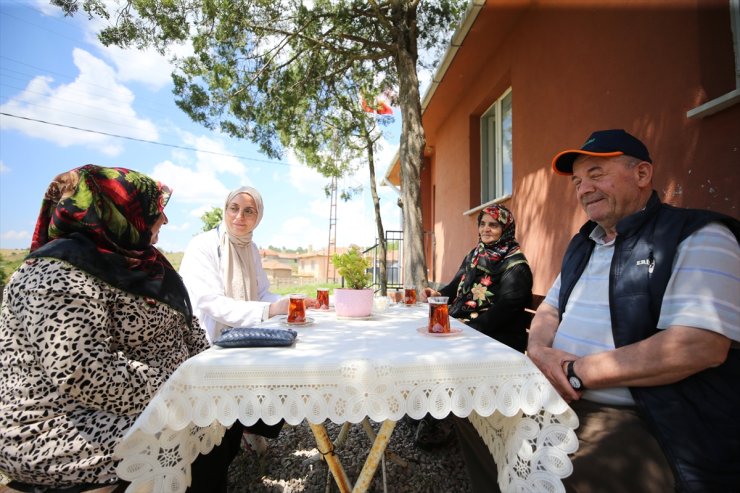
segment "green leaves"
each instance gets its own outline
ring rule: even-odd
[[[213,207],[210,211],[207,211],[199,217],[203,223],[202,231],[208,231],[215,228],[222,221],[223,217],[223,213],[222,209],[217,207]]]
[[[371,274],[367,272],[371,265],[371,261],[363,256],[359,246],[351,245],[347,252],[340,254],[334,254],[332,258],[332,262],[336,269],[338,274],[344,278],[346,286],[353,289],[362,289],[368,287],[371,281]]]

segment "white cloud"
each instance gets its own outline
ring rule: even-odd
[[[329,236],[330,199],[324,195],[324,187],[329,183],[329,179],[310,168],[302,165],[290,166],[288,182],[300,194],[312,197],[301,210],[293,213],[269,239],[266,243],[279,247],[292,248],[311,245],[315,249],[327,248]],[[336,245],[345,246],[353,243],[368,246],[375,244],[377,233],[367,167],[364,163],[354,176],[342,178],[338,184],[339,188],[362,186],[362,192],[346,202],[339,199],[337,203],[336,230]],[[398,210],[396,203],[396,193],[387,188],[378,186],[377,190],[380,197],[381,213],[385,229],[399,229]],[[395,147],[382,138],[376,153],[376,178],[379,183],[395,152]],[[288,152],[288,161],[294,165],[298,162],[293,153]]]
[[[41,12],[45,15],[53,17],[62,17],[63,13],[61,9],[51,4],[51,2],[47,0],[33,0],[33,8]]]
[[[278,247],[295,248],[299,246],[307,247],[310,245],[315,249],[327,248],[329,236],[329,222],[330,204],[329,199],[324,197],[322,192],[322,197],[309,201],[300,213],[295,213],[282,223],[278,231],[270,237],[268,243]],[[366,186],[362,193],[347,202],[339,200],[337,204],[336,219],[336,243],[339,247],[354,244],[369,246],[375,243],[377,235],[373,205],[369,188]],[[381,215],[385,229],[399,229],[398,210],[393,192],[383,193],[379,191],[381,203]]]
[[[313,169],[303,166],[290,166],[288,183],[305,198],[306,202],[299,210],[292,211],[289,217],[283,220],[276,232],[272,234],[268,241],[259,240],[277,247],[295,248],[301,246],[306,248],[310,246],[314,249],[326,248],[328,242],[329,226],[330,200],[324,193],[323,188],[329,181]],[[340,201],[337,205],[337,213],[344,211],[345,203]]]
[[[187,214],[190,216],[200,219],[201,216],[205,213],[209,211],[214,207],[218,207],[218,206],[214,204],[213,206],[200,206],[193,209]]]
[[[289,182],[297,191],[305,194],[314,195],[318,193],[324,194],[325,187],[331,183],[330,178],[323,176],[314,169],[300,163],[293,152],[289,150],[288,157],[288,162],[292,164],[289,170]],[[369,181],[369,173],[365,164],[363,163],[354,175],[342,177],[338,180],[338,187],[340,190],[344,187],[356,187],[361,185],[366,186]]]
[[[179,165],[169,160],[160,163],[155,166],[151,176],[159,180],[174,189],[173,198],[176,202],[194,206],[188,214],[198,218],[213,207],[222,207],[222,202],[230,191],[240,186],[254,185],[247,173],[257,173],[259,168],[248,168],[239,158],[229,155],[231,151],[225,145],[223,141],[202,135],[196,135],[178,130],[182,142],[187,146],[196,148],[195,158],[191,152],[173,151],[173,158]]]
[[[366,193],[365,200],[360,200],[342,203],[337,215],[337,244],[341,245],[358,244],[362,246],[369,246],[375,242],[377,228],[376,229],[374,212],[369,198],[370,194]]]
[[[158,130],[151,121],[138,117],[133,108],[134,94],[126,87],[117,83],[112,69],[101,60],[80,49],[74,49],[73,54],[74,63],[79,70],[79,76],[71,83],[54,86],[52,77],[40,76],[31,80],[24,91],[0,106],[1,111],[19,116],[103,132],[150,140],[158,140]],[[18,130],[32,137],[50,141],[60,146],[85,145],[111,156],[119,154],[124,148],[119,141],[109,136],[13,118],[2,118],[2,128]]]
[[[323,176],[313,169],[303,165],[289,166],[288,172],[289,174],[289,184],[302,194],[315,195],[319,190],[323,194],[324,187],[330,183],[330,179]]]
[[[15,241],[26,240],[31,238],[31,234],[27,231],[19,231],[12,230],[3,232],[0,236],[0,239],[4,241]]]
[[[236,176],[240,185],[249,185],[250,183],[246,173],[247,169],[244,163],[227,149],[222,141],[202,135],[198,136],[185,132],[181,132],[183,142],[187,145],[199,149],[196,153],[196,160],[195,164],[198,170],[214,174],[226,173]]]
[[[104,28],[111,24],[110,20],[96,18],[89,19],[86,13],[79,11],[70,21],[76,23],[82,31],[85,41],[96,48],[97,52],[107,60],[111,62],[116,69],[118,80],[125,82],[139,82],[156,91],[161,89],[171,84],[171,75],[173,67],[168,56],[184,56],[194,53],[189,41],[183,44],[171,43],[167,48],[169,55],[161,55],[155,49],[149,48],[142,50],[135,48],[120,48],[116,46],[104,46],[98,38],[98,33]],[[47,0],[33,0],[34,8],[45,15],[60,18],[64,16],[61,8],[54,6]],[[105,1],[106,6],[111,14],[111,20],[116,18],[115,12],[121,7],[122,3]]]
[[[101,54],[110,60],[115,66],[119,80],[126,82],[141,82],[153,90],[158,90],[171,84],[171,75],[173,68],[167,59],[153,50],[124,49],[113,46],[106,47],[98,42]]]
[[[99,32],[110,24],[108,20],[97,18],[89,19],[83,14],[78,14],[76,17],[83,32],[85,41],[96,47],[99,54],[112,63],[115,68],[119,80],[125,82],[138,82],[155,91],[159,90],[171,84],[171,74],[174,68],[169,58],[172,55],[183,56],[191,54],[193,50],[189,43],[181,44],[172,43],[167,47],[168,55],[162,55],[152,48],[141,50],[134,47],[125,49],[115,46],[104,46],[97,37]],[[109,2],[108,7],[112,13],[119,7]],[[110,17],[115,19],[115,13]]]
[[[182,203],[193,204],[208,210],[216,203],[219,207],[229,191],[210,169],[193,169],[175,164],[170,161],[166,161],[156,165],[150,175],[173,189],[172,200]]]
[[[294,165],[290,169],[290,183],[299,191],[313,194],[317,190],[322,190],[331,181],[311,168],[300,164],[294,153],[289,150],[288,155],[288,162]],[[392,144],[382,135],[376,146],[374,158],[376,180],[379,185],[396,152],[397,145]],[[351,187],[363,185],[366,189],[369,185],[369,171],[367,167],[366,160],[363,158],[358,160],[357,172],[353,175],[341,178],[339,186]]]
[[[299,246],[306,248],[310,246],[315,249],[320,249],[326,247],[328,236],[328,208],[321,217],[327,219],[326,226],[322,226],[318,221],[309,217],[294,215],[284,221],[278,233],[274,234],[264,245],[260,244],[260,247],[271,245],[278,247],[295,248]]]
[[[11,172],[11,168],[6,165],[5,164],[1,159],[0,162],[0,174],[4,174],[9,173]]]
[[[192,227],[191,223],[187,222],[184,222],[180,224],[171,224],[173,225],[168,224],[168,229],[170,229],[175,232],[180,231],[187,231]]]

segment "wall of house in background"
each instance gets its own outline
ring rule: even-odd
[[[727,0],[638,1],[634,2],[612,1],[556,1],[487,2],[476,18],[423,113],[428,148],[428,183],[421,184],[425,225],[434,235],[433,251],[428,256],[431,282],[445,283],[454,275],[463,256],[477,243],[476,214],[469,212],[480,205],[480,116],[510,87],[512,92],[513,187],[510,197],[502,202],[513,210],[517,221],[517,235],[535,273],[535,293],[544,294],[556,276],[566,243],[586,219],[577,203],[569,178],[552,174],[550,160],[560,149],[580,147],[592,130],[622,127],[645,141],[655,162],[655,187],[662,200],[679,206],[712,209],[738,217],[739,197],[737,187],[740,165],[740,104],[703,118],[687,118],[687,112],[703,103],[737,89],[729,4]]]

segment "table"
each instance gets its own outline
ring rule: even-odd
[[[260,419],[271,425],[282,419],[295,426],[306,419],[317,437],[320,451],[322,425],[327,419],[335,423],[358,423],[366,418],[383,423],[377,435],[387,442],[397,421],[405,415],[418,420],[428,412],[440,419],[451,413],[469,418],[484,439],[499,468],[499,483],[503,492],[564,492],[561,480],[573,470],[568,455],[577,449],[577,417],[528,357],[452,319],[452,328],[464,328],[461,334],[451,337],[432,337],[416,330],[426,326],[428,310],[426,304],[414,307],[396,305],[365,320],[339,320],[333,312],[307,311],[314,324],[296,328],[299,335],[295,345],[287,348],[212,348],[187,360],[168,379],[115,449],[116,456],[121,459],[116,471],[120,477],[132,483],[126,491],[182,492],[190,482],[190,465],[200,453],[209,453],[235,419],[250,426]],[[277,317],[263,324],[270,327],[281,327]],[[336,475],[338,482],[349,480]]]

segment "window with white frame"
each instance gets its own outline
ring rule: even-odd
[[[510,87],[481,117],[480,124],[481,140],[481,204],[511,194],[512,188],[512,92]]]
[[[740,0],[729,0],[730,15],[730,19],[733,38],[733,45],[735,57],[735,79],[736,87],[727,93],[711,100],[687,111],[687,117],[692,118],[702,118],[713,114],[740,103]]]

